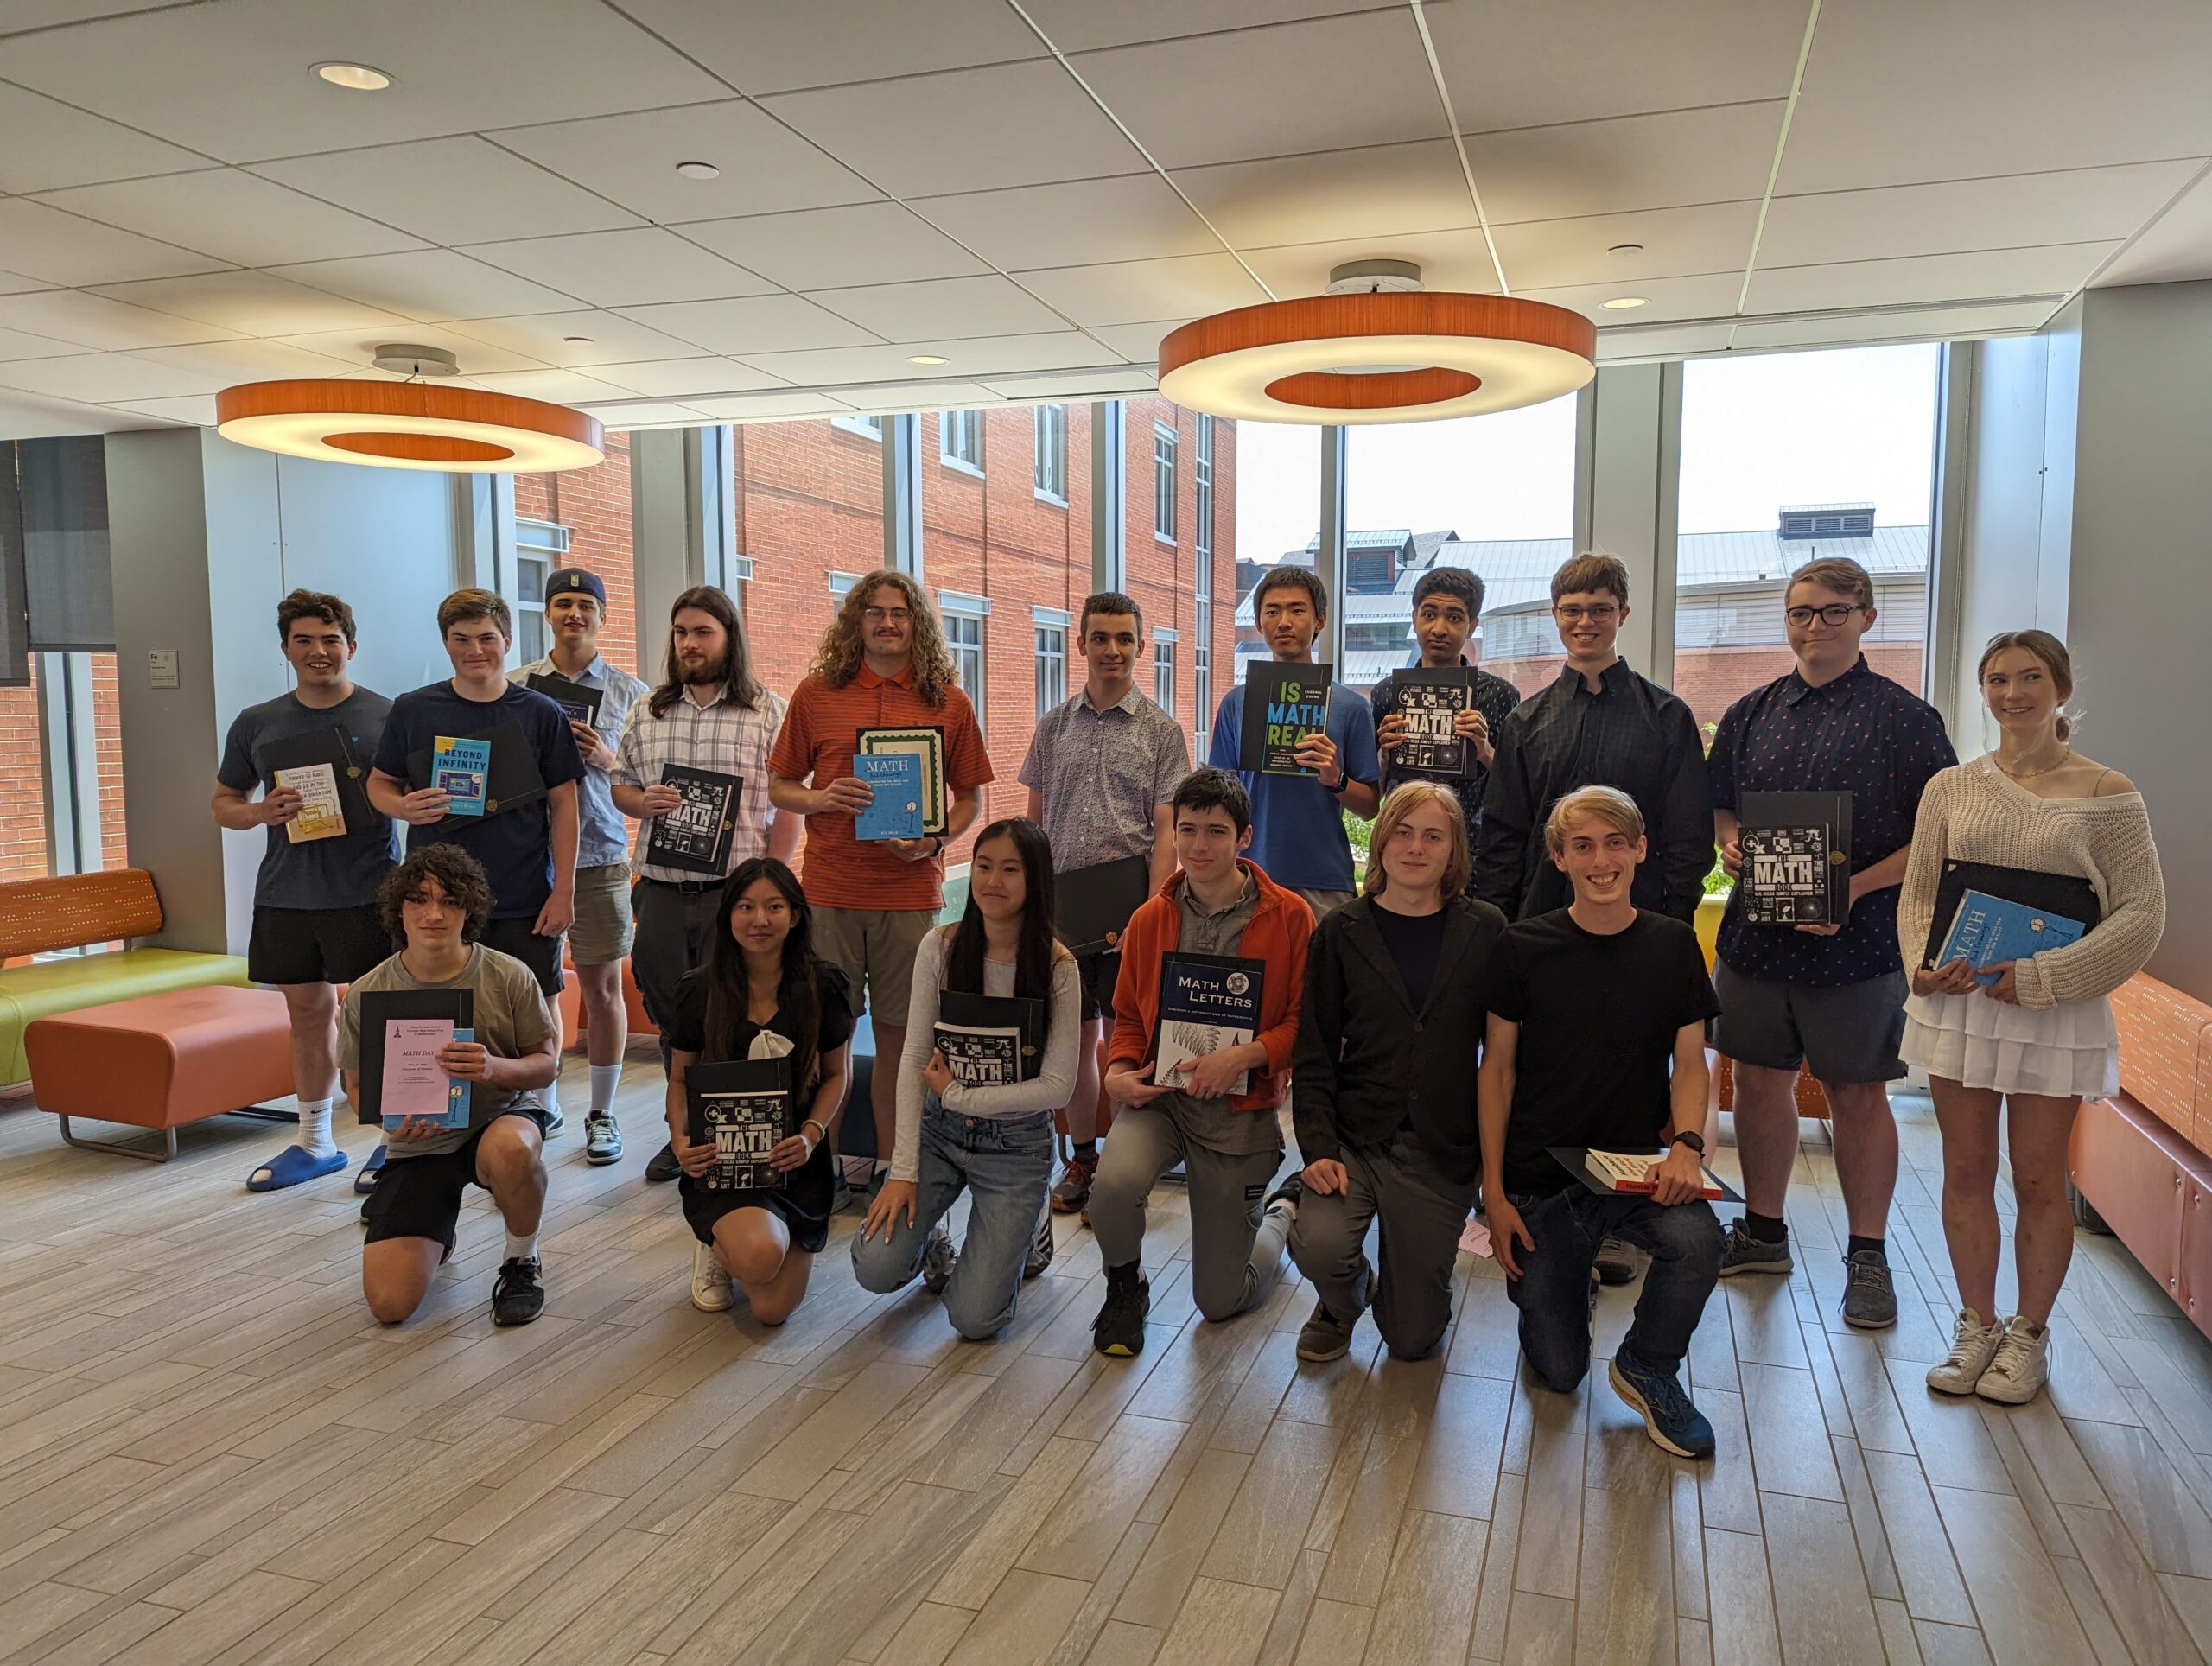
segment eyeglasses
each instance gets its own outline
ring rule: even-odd
[[[1586,607],[1572,604],[1560,604],[1554,607],[1555,616],[1562,622],[1572,624],[1586,620],[1595,624],[1603,625],[1612,622],[1620,611],[1614,604],[1601,604]]]
[[[1808,606],[1796,606],[1786,608],[1785,616],[1789,625],[1802,628],[1809,626],[1816,617],[1831,626],[1840,626],[1847,623],[1853,614],[1861,610],[1859,604],[1836,603],[1817,607]]]
[[[887,622],[905,625],[912,619],[912,613],[906,608],[889,608],[870,607],[864,609],[863,617],[869,624],[877,625]]]

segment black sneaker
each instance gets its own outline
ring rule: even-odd
[[[680,1166],[673,1151],[672,1143],[665,1143],[659,1152],[649,1160],[645,1172],[646,1180],[652,1182],[665,1182],[676,1180],[681,1173]]]
[[[1302,1174],[1294,1173],[1266,1197],[1262,1211],[1281,1210],[1294,1220],[1306,1188]]]
[[[1052,1264],[1057,1254],[1052,1214],[1048,1209],[1040,1218],[1037,1231],[1027,1253],[1021,1276],[1025,1281],[1040,1276]]]
[[[1103,1304],[1093,1322],[1094,1346],[1097,1352],[1113,1357],[1131,1358],[1141,1352],[1145,1339],[1144,1321],[1150,1309],[1149,1285],[1137,1263],[1107,1269],[1108,1287]]]
[[[1609,1236],[1602,1240],[1593,1263],[1595,1272],[1601,1283],[1610,1287],[1627,1284],[1636,1277],[1637,1268],[1637,1252],[1634,1247],[1616,1237]]]
[[[509,1326],[528,1324],[540,1316],[546,1300],[538,1257],[511,1258],[501,1264],[492,1294],[493,1316],[496,1326]]]

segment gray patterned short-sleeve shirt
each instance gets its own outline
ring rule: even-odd
[[[1133,686],[1121,702],[1102,711],[1091,705],[1087,690],[1079,691],[1039,720],[1018,779],[1041,793],[1044,829],[1052,845],[1055,871],[1066,872],[1152,851],[1154,842],[1154,805],[1169,801],[1192,766],[1185,735],[1172,716]]]

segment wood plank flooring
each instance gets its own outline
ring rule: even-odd
[[[1294,1356],[1312,1294],[1288,1279],[1255,1312],[1222,1326],[1197,1319],[1187,1288],[1185,1199],[1163,1184],[1147,1242],[1155,1314],[1140,1359],[1103,1361],[1088,1345],[1103,1280],[1090,1233],[1063,1218],[1058,1259],[996,1344],[963,1343],[923,1292],[872,1297],[852,1281],[842,1216],[802,1309],[779,1331],[689,1306],[690,1241],[671,1190],[641,1179],[658,1140],[658,1066],[640,1045],[624,1077],[625,1162],[594,1170],[582,1160],[582,1062],[570,1059],[543,1249],[550,1300],[536,1326],[495,1332],[486,1309],[500,1227],[480,1193],[422,1316],[397,1331],[371,1324],[359,1299],[357,1201],[342,1180],[255,1198],[241,1182],[288,1135],[233,1117],[182,1131],[181,1159],[162,1168],[70,1150],[27,1101],[0,1103],[0,1658],[9,1662],[533,1662],[1230,1663],[2199,1661],[2212,1644],[2212,1351],[2115,1241],[2083,1236],[2056,1322],[2056,1373],[2048,1397],[2018,1410],[1931,1397],[1920,1376],[1946,1345],[1953,1303],[1938,1215],[1939,1141],[1924,1100],[1899,1097],[1905,1160],[1891,1226],[1903,1321],[1872,1337],[1840,1324],[1841,1208],[1821,1127],[1809,1122],[1790,1210],[1800,1248],[1791,1278],[1734,1281],[1708,1307],[1688,1370],[1722,1445],[1708,1466],[1669,1460],[1602,1382],[1559,1397],[1522,1383],[1497,1268],[1463,1256],[1455,1328],[1431,1360],[1391,1362],[1364,1320],[1348,1358],[1316,1368]],[[1599,1351],[1623,1334],[1633,1291],[1605,1294]]]

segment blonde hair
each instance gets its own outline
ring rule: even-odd
[[[836,615],[817,649],[808,672],[836,689],[846,686],[857,674],[864,657],[863,614],[874,591],[887,585],[899,591],[910,613],[912,634],[910,663],[915,692],[931,707],[943,706],[946,692],[957,686],[957,671],[936,613],[923,588],[911,575],[893,569],[879,569],[856,582],[845,595]]]
[[[2069,650],[2054,634],[2038,628],[1999,633],[1989,639],[1977,664],[1977,685],[1984,682],[1990,662],[2000,652],[2017,648],[2031,653],[2042,662],[2051,678],[2062,705],[2072,697],[2075,684]],[[2073,723],[2062,711],[2056,721],[2056,735],[2062,743],[2069,739]]]
[[[1858,607],[1872,608],[1875,599],[1873,582],[1866,569],[1859,562],[1846,556],[1828,556],[1808,561],[1792,572],[1785,593],[1785,606],[1790,591],[1800,582],[1810,583],[1847,597]]]
[[[1568,830],[1573,820],[1587,814],[1633,841],[1645,837],[1645,823],[1641,811],[1629,794],[1611,786],[1589,785],[1566,794],[1555,803],[1544,824],[1546,844],[1550,854],[1555,857],[1564,853]]]
[[[1617,597],[1620,606],[1625,608],[1630,603],[1629,578],[1625,564],[1618,556],[1590,550],[1573,556],[1555,571],[1550,584],[1550,599],[1554,607],[1564,595],[1580,593],[1610,592]]]
[[[1446,809],[1449,847],[1439,899],[1448,902],[1464,893],[1471,877],[1471,855],[1464,811],[1455,794],[1437,782],[1411,779],[1393,788],[1382,804],[1371,829],[1363,894],[1372,897],[1384,893],[1388,882],[1381,855],[1398,828],[1415,809],[1425,804],[1439,804]]]

